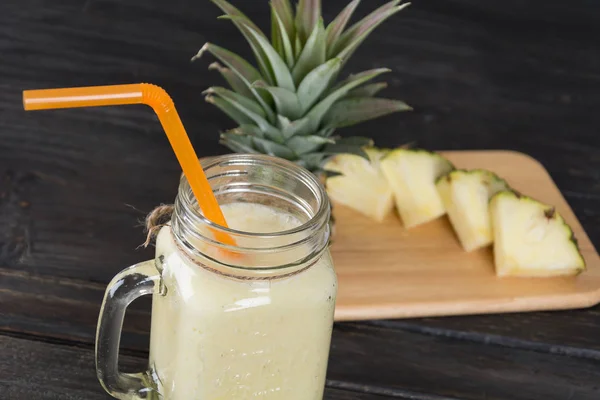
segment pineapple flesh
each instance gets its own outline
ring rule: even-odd
[[[343,154],[333,157],[325,166],[325,170],[340,173],[340,175],[329,177],[326,182],[326,189],[329,197],[335,202],[349,207],[379,222],[383,221],[393,210],[394,205],[392,192],[390,186],[379,168],[379,161],[386,152],[372,148],[365,149],[370,161],[366,160],[362,157],[350,154]]]
[[[401,148],[392,151],[383,158],[380,163],[381,168],[393,191],[397,210],[406,228],[412,228],[442,216],[447,212],[436,188],[436,180],[454,169],[453,165],[439,154],[423,150],[405,149]]]
[[[537,201],[531,198],[522,196],[512,191],[502,191],[491,197],[490,208],[494,238],[494,252],[496,275],[503,277],[509,276],[518,277],[545,277],[575,275],[585,270],[585,261],[579,250],[576,240],[571,229],[555,209],[555,208]]]
[[[338,80],[341,70],[348,60],[373,30],[386,20],[410,4],[400,4],[401,0],[391,0],[352,25],[348,23],[361,0],[352,0],[333,21],[325,25],[321,15],[321,0],[300,0],[294,11],[289,0],[271,0],[271,27],[270,38],[241,11],[225,0],[212,0],[225,14],[224,18],[229,20],[238,28],[249,44],[256,60],[256,67],[238,55],[211,43],[206,43],[192,60],[198,59],[207,52],[217,59],[209,68],[218,71],[231,88],[211,87],[204,92],[206,101],[214,105],[236,122],[238,126],[221,134],[221,143],[236,152],[266,154],[290,160],[319,175],[324,173],[322,167],[332,156],[343,153],[359,155],[368,159],[362,147],[372,145],[371,139],[358,137],[342,138],[333,134],[337,129],[393,113],[412,109],[402,101],[374,97],[386,84],[368,82],[389,70],[380,68],[353,74],[344,80]]]
[[[450,221],[464,250],[468,252],[490,245],[493,241],[493,237],[489,213],[489,199],[499,191],[510,189],[506,182],[490,171],[478,169],[479,170],[455,170],[439,179],[436,185]]]

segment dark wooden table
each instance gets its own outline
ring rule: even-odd
[[[207,39],[248,56],[247,46],[229,22],[216,20],[220,12],[206,0],[1,0],[0,5],[0,399],[107,399],[95,377],[93,353],[96,319],[106,283],[124,266],[152,257],[152,250],[137,248],[145,237],[139,221],[156,205],[174,200],[180,170],[153,113],[143,106],[24,113],[20,97],[22,89],[151,81],[166,88],[172,95],[200,156],[227,152],[217,143],[219,130],[231,127],[231,121],[204,102],[200,92],[220,79],[214,72],[207,71],[208,59],[192,64],[189,60]],[[525,152],[540,160],[553,176],[597,247],[600,240],[600,4],[590,0],[557,1],[420,0],[377,30],[348,65],[348,72],[383,66],[392,67],[386,96],[404,99],[416,109],[412,113],[387,117],[344,132],[373,135],[380,146],[395,146],[409,141],[434,149],[512,149]],[[600,400],[600,307],[585,310],[335,324],[326,399],[510,400]],[[149,303],[140,302],[128,313],[123,341],[124,369],[140,369],[147,355]],[[253,19],[266,27],[267,0],[237,1]],[[327,21],[345,4],[342,0],[323,0]],[[363,14],[383,2],[371,0],[361,6]]]

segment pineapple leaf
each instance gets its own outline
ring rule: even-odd
[[[295,160],[297,157],[295,153],[287,147],[281,144],[276,143],[262,138],[253,137],[252,141],[256,149],[265,154],[282,158],[289,160]]]
[[[336,55],[340,53],[349,43],[352,38],[357,36],[357,32],[359,28],[365,26],[369,21],[372,25],[373,20],[381,17],[381,15],[392,9],[397,6],[403,0],[392,0],[377,9],[356,23],[352,25],[349,29],[342,33],[332,45],[331,49],[331,54]]]
[[[217,98],[213,96],[207,96],[204,101],[214,105],[220,109],[232,119],[241,125],[244,124],[250,124],[254,122],[247,116],[234,107],[228,102],[220,98]]]
[[[271,6],[275,11],[281,20],[288,36],[290,38],[294,37],[295,33],[293,11],[289,0],[271,0]]]
[[[237,17],[246,21],[247,25],[256,31],[259,32],[266,38],[266,36],[262,32],[259,27],[252,22],[247,16],[234,6],[225,0],[211,0],[214,4],[218,6],[221,10],[227,14],[227,15]]]
[[[266,103],[266,99],[260,96],[260,94],[252,87],[251,83],[262,78],[259,72],[240,56],[225,49],[210,43],[206,43],[191,60],[193,61],[199,58],[207,51],[222,62],[234,72],[244,83],[252,93],[256,99],[260,104],[267,114],[269,122],[275,122],[275,116],[270,106]]]
[[[306,41],[307,37],[313,30],[321,16],[321,0],[300,0],[297,6],[296,16],[296,20],[295,22],[297,35],[303,44]]]
[[[267,91],[272,97],[274,101],[278,114],[286,117],[292,120],[296,120],[302,116],[302,108],[299,102],[298,97],[295,93],[283,88],[277,87],[271,87],[267,86],[263,83],[259,86],[256,82],[255,85],[259,90]]]
[[[373,23],[388,11],[398,6],[403,0],[391,0],[378,8],[359,21],[354,24],[347,30],[342,34],[339,42],[343,43],[345,40],[347,44],[349,37],[355,37],[361,35],[356,33],[362,28],[369,24]]]
[[[236,128],[227,131],[224,133],[231,133],[239,135],[262,137],[264,137],[265,133],[258,127],[256,125],[250,124],[243,124]]]
[[[276,51],[280,54],[281,57],[285,57],[283,46],[283,41],[278,25],[274,9],[271,9],[271,42]]]
[[[290,129],[292,122],[286,117],[282,115],[278,115],[277,127],[280,129],[285,139],[287,139],[293,135],[287,135],[287,133]]]
[[[346,6],[340,13],[328,26],[326,32],[327,37],[326,41],[328,52],[328,57],[332,57],[331,52],[334,44],[342,33],[354,12],[361,0],[354,0]]]
[[[324,145],[329,143],[332,144],[336,142],[331,139],[318,136],[292,136],[285,144],[294,151],[298,155],[302,155],[314,152],[319,149]]]
[[[295,39],[294,52],[295,59],[297,59],[299,58],[302,51],[302,44],[300,40],[299,36],[296,35]]]
[[[319,136],[326,137],[331,137],[331,135],[335,132],[335,128],[324,128],[317,132],[318,137]]]
[[[231,149],[233,151],[239,153],[244,153],[259,154],[259,152],[253,148],[252,141],[251,137],[230,133],[221,133],[220,143]]]
[[[293,50],[293,46],[292,45],[284,24],[274,8],[272,8],[274,22],[277,26],[273,28],[277,30],[277,34],[275,31],[274,34],[279,38],[281,45],[280,55],[285,58],[288,68],[292,68],[295,62]]]
[[[191,60],[192,61],[201,58],[203,54],[207,51],[220,60],[239,75],[249,82],[253,82],[262,78],[260,72],[254,68],[251,64],[238,55],[214,44],[210,43],[206,43]]]
[[[312,70],[302,81],[298,89],[297,93],[301,108],[301,113],[302,115],[308,111],[315,103],[332,81],[334,76],[339,72],[341,65],[341,59],[334,58]]]
[[[365,82],[385,72],[391,71],[389,69],[381,68],[363,72],[352,76],[340,87],[327,96],[314,107],[311,110],[306,116],[310,121],[310,127],[312,131],[316,131],[321,123],[322,119],[335,102],[347,94],[351,90]]]
[[[292,74],[295,82],[299,84],[307,74],[315,68],[324,63],[326,59],[326,45],[325,41],[323,20],[319,19],[305,45],[293,69]]]
[[[253,38],[249,31],[251,29],[259,33],[262,37],[266,39],[266,37],[262,31],[244,14],[238,9],[225,0],[210,0],[225,12],[226,16],[219,17],[225,19],[231,19],[234,24],[239,29],[250,45],[254,53],[263,76],[271,83],[273,80],[272,71],[269,70],[267,60],[265,55],[262,51],[260,47]]]
[[[310,131],[311,124],[308,118],[302,118],[292,122],[287,118],[282,116],[278,116],[278,126],[281,130],[283,137],[287,139],[297,135],[307,135]]]
[[[253,34],[250,28],[245,24],[245,20],[236,16],[226,15],[218,18],[222,19],[228,19],[237,24],[236,25],[244,35],[254,54],[258,64],[262,77],[271,84],[275,84],[275,78],[267,56]],[[261,35],[264,36],[264,35],[261,31]]]
[[[292,77],[286,64],[269,42],[262,36],[249,27],[250,32],[254,37],[267,57],[269,63],[274,75],[276,83],[274,86],[282,87],[291,91],[295,91],[296,88]]]
[[[367,85],[362,86],[350,91],[346,97],[348,98],[355,97],[372,97],[382,90],[387,88],[388,84],[385,82],[378,82],[380,83],[375,83]]]
[[[244,124],[232,129],[225,132],[226,133],[231,133],[239,135],[251,136],[255,137],[264,138],[277,143],[283,143],[284,141],[282,135],[278,132],[270,130],[266,132],[262,131],[258,126],[251,124]]]
[[[305,154],[300,156],[299,163],[305,168],[311,171],[319,170],[323,164],[325,160],[329,155],[325,153],[311,153]]]
[[[222,100],[228,104],[234,109],[241,113],[249,119],[244,122],[239,122],[240,124],[247,123],[253,123],[257,125],[260,129],[266,133],[272,134],[276,136],[278,135],[277,129],[270,124],[264,117],[257,113],[255,111],[252,107],[248,107],[244,104],[237,102],[237,98],[231,96],[226,91],[221,93],[216,93],[220,98]],[[215,101],[219,99],[212,96],[208,96],[207,98],[214,98]]]
[[[349,126],[372,119],[384,116],[395,112],[411,110],[411,107],[401,101],[378,98],[366,97],[360,98],[352,98],[340,101],[332,106],[323,119],[323,125],[337,128]]]
[[[266,119],[266,114],[260,105],[253,100],[246,97],[238,93],[232,91],[225,88],[219,87],[212,87],[203,92],[205,94],[215,94],[231,102],[239,104],[243,107],[260,116]]]
[[[370,160],[367,154],[362,147],[354,144],[335,143],[337,144],[327,144],[323,150],[323,152],[329,155],[344,154],[352,154],[357,155],[366,159],[366,160]]]
[[[279,130],[275,130],[273,131],[269,131],[264,133],[264,137],[267,139],[276,143],[280,143],[280,144],[284,143],[284,139],[282,134]]]
[[[404,5],[394,6],[399,2],[395,0],[385,5],[360,21],[341,36],[339,40],[341,44],[341,48],[337,51],[333,50],[335,55],[347,61],[364,40],[383,22],[388,18],[406,7],[410,5],[410,3],[402,4]]]
[[[339,89],[359,78],[364,74],[368,74],[374,70],[368,70],[370,71],[365,71],[355,74],[350,74],[345,80],[338,82],[335,86],[331,87],[325,92],[324,97],[328,96]],[[352,88],[358,90],[366,86],[361,86],[362,82],[358,87]],[[392,70],[385,68],[383,72],[389,72]],[[352,91],[351,89],[345,97],[349,97]],[[364,84],[367,81],[363,81]],[[381,70],[383,69],[378,69]]]
[[[249,98],[253,98],[253,94],[243,81],[232,71],[230,69],[223,66],[217,62],[215,62],[209,65],[209,70],[217,70],[223,77],[229,85],[234,91],[243,95]]]

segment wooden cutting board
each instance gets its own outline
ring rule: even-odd
[[[517,312],[589,307],[600,302],[600,259],[590,240],[545,168],[534,159],[524,154],[507,151],[454,151],[441,153],[454,163],[457,168],[484,168],[495,172],[508,181],[509,185],[526,195],[555,206],[572,228],[587,264],[587,270],[577,277],[557,278],[499,278],[495,276],[491,247],[471,253],[463,251],[446,217],[409,230],[403,228],[400,218],[395,215],[380,224],[348,208],[335,203],[336,230],[332,252],[339,283],[335,317],[337,321],[472,314]]]

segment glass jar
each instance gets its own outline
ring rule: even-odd
[[[127,268],[115,277],[108,286],[100,315],[97,334],[96,361],[99,380],[109,393],[118,399],[214,400],[221,399],[322,400],[334,317],[337,282],[328,247],[330,206],[323,188],[312,174],[290,162],[269,156],[232,154],[203,160],[203,167],[230,227],[219,227],[202,216],[186,179],[182,177],[171,221],[161,229],[156,241],[156,259]],[[143,294],[153,294],[149,370],[141,374],[122,374],[117,368],[119,339],[126,305]],[[234,239],[235,245],[224,244],[214,239],[219,231]]]

